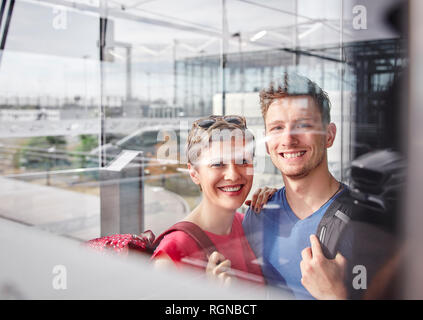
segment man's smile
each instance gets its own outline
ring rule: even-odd
[[[283,157],[285,159],[294,159],[302,157],[306,152],[307,151],[297,151],[293,152],[282,152],[278,154]]]

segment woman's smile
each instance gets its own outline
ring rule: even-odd
[[[242,189],[244,186],[244,184],[237,184],[235,185],[230,185],[219,187],[217,188],[219,189],[226,194],[230,196],[236,196],[242,193]]]

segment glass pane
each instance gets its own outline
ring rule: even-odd
[[[6,5],[3,17],[10,17],[9,29],[2,28],[5,48],[1,53],[0,77],[1,99],[0,134],[1,162],[0,166],[1,180],[2,217],[40,228],[55,233],[81,239],[89,239],[100,235],[100,212],[99,189],[96,182],[98,175],[98,157],[89,152],[98,145],[98,116],[100,97],[99,85],[100,79],[97,42],[98,14],[72,10],[66,7],[30,1],[16,1],[13,7]]]
[[[186,216],[198,203],[201,194],[189,177],[184,160],[184,151],[188,128],[193,118],[210,114],[212,110],[213,95],[219,90],[220,38],[221,11],[219,6],[208,1],[193,1],[185,0],[176,4],[172,1],[136,3],[126,9],[125,4],[109,3],[107,36],[112,38],[107,42],[103,76],[104,86],[103,96],[105,115],[105,134],[119,138],[116,142],[103,145],[103,150],[106,154],[106,171],[108,165],[119,160],[126,150],[142,151],[141,164],[143,168],[142,186],[140,191],[143,195],[143,207],[138,209],[139,222],[139,230],[151,229],[156,235]],[[125,204],[121,204],[121,210],[130,209]],[[108,101],[118,101],[117,105],[110,105]],[[184,8],[190,7],[189,16]]]
[[[301,281],[301,254],[310,243],[309,234],[316,233],[322,245],[326,235],[337,233],[319,224],[339,183],[351,192],[352,206],[367,214],[366,228],[351,235],[350,226],[343,228],[352,218],[339,210],[332,217],[345,240],[348,286],[354,285],[354,266],[359,265],[352,257],[370,257],[380,265],[368,267],[368,285],[392,256],[398,237],[400,201],[405,185],[405,133],[408,116],[402,96],[407,89],[403,82],[408,64],[406,38],[390,13],[397,1],[313,0],[271,0],[267,1],[229,0],[132,1],[116,0],[40,1],[2,1],[0,35],[0,217],[81,241],[114,234],[139,234],[149,229],[157,236],[179,221],[188,220],[200,226],[232,263],[232,275],[263,280],[262,272],[268,283],[265,290],[287,294],[291,298],[317,297]],[[225,153],[225,146],[233,147],[232,140],[214,141],[210,128],[221,127],[235,129],[254,134],[254,142],[243,136],[242,157],[235,150]],[[277,193],[258,215],[244,201],[252,198],[255,190],[272,186]],[[208,257],[194,245],[184,262],[205,268]],[[250,238],[246,220],[252,217],[269,225],[252,224],[259,236]],[[207,132],[207,146],[203,147],[198,132]],[[225,115],[242,116],[237,124],[231,123]],[[270,107],[279,110],[272,115],[277,121],[268,121]],[[263,96],[272,84],[276,84],[268,95],[279,93],[278,97]],[[361,298],[364,291],[356,290],[352,298]],[[254,144],[253,154],[244,146]]]

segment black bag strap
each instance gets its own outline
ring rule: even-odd
[[[320,241],[323,253],[329,259],[335,258],[338,250],[338,242],[345,228],[352,218],[353,206],[353,199],[350,194],[350,190],[348,188],[342,191],[332,202],[326,211],[319,224],[317,229],[316,234]]]
[[[154,249],[158,246],[160,242],[164,237],[166,235],[172,232],[177,231],[182,231],[189,235],[193,239],[195,240],[199,247],[203,249],[207,257],[208,258],[213,252],[217,250],[214,244],[206,234],[200,227],[193,223],[188,221],[182,221],[175,224],[167,230],[161,234],[154,240],[153,247]]]

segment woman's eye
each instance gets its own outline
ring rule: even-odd
[[[222,167],[223,167],[224,164],[221,162],[214,162],[216,163],[211,163],[210,166],[213,167],[217,168]]]

